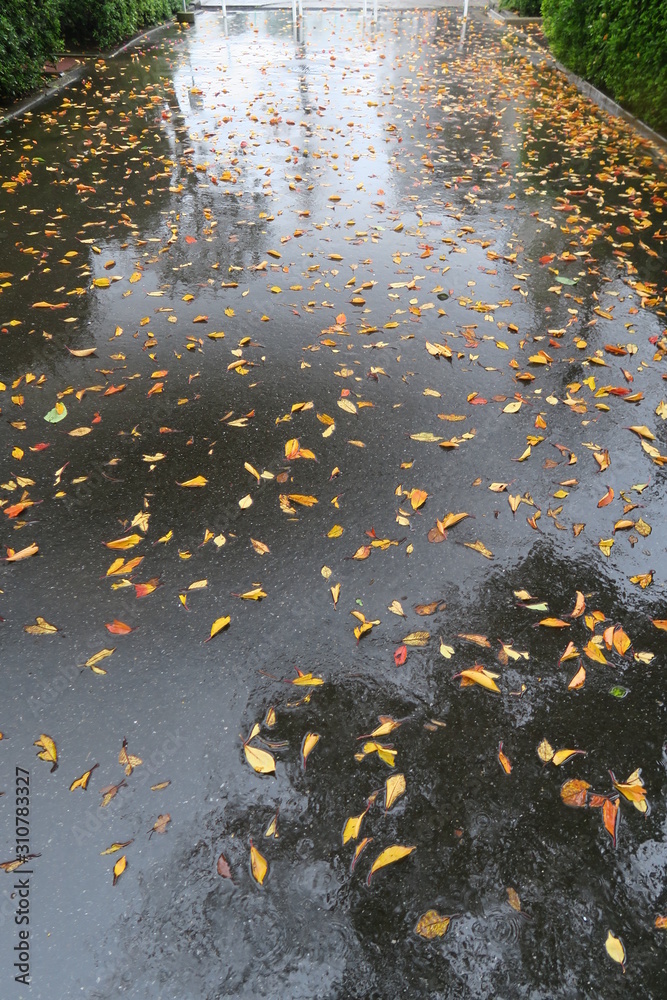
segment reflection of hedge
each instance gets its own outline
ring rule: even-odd
[[[62,30],[68,45],[108,47],[130,36],[142,27],[168,19],[182,5],[176,0],[60,0]]]
[[[667,2],[662,0],[543,0],[544,29],[555,56],[569,68],[611,95],[620,103],[652,126],[663,131],[667,130]]]
[[[59,0],[4,0],[0,5],[0,97],[15,97],[39,85],[43,65],[53,54],[59,43],[59,23],[58,16]]]

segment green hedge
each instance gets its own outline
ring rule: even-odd
[[[11,100],[37,87],[42,81],[42,67],[64,43],[69,47],[108,48],[131,36],[143,27],[169,19],[182,5],[182,0],[0,0],[0,100]]]
[[[106,48],[114,45],[135,33],[144,26],[158,23],[167,19],[179,8],[179,0],[60,0],[62,29],[68,46],[91,46]]]
[[[622,105],[658,130],[667,133],[667,2],[662,0],[548,0],[543,0],[544,29],[555,56],[570,69],[609,94]]]
[[[59,0],[3,0],[0,4],[0,98],[14,98],[38,86],[41,81],[41,71],[45,62],[52,57],[60,43],[59,12]]]
[[[508,9],[520,16],[533,17],[541,15],[541,8],[542,0],[501,0],[499,9]]]

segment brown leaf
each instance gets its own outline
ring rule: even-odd
[[[232,878],[231,870],[227,861],[222,852],[217,859],[216,869],[220,877],[230,879]]]
[[[164,834],[166,831],[167,825],[171,822],[171,818],[169,814],[160,814],[158,817],[149,834],[149,840],[153,833]]]

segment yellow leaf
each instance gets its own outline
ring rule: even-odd
[[[110,282],[109,278],[104,277],[94,278],[93,283],[92,283],[94,287],[101,288],[106,288],[110,286]]]
[[[228,626],[231,620],[230,616],[222,616],[215,620],[211,627],[210,635],[208,641]]]
[[[311,672],[304,674],[299,673],[299,676],[292,680],[291,683],[296,686],[318,686],[324,683],[323,678],[315,677]]]
[[[592,660],[606,665],[608,662],[599,646],[591,640],[587,644],[583,649],[583,652]]]
[[[624,967],[626,959],[626,955],[624,946],[621,940],[612,934],[612,933],[609,929],[605,945],[606,950],[612,960]]]
[[[115,864],[113,870],[113,885],[115,886],[118,880],[126,869],[127,865],[127,858],[124,854]]]
[[[543,739],[537,749],[538,756],[544,763],[548,763],[552,761],[555,752],[552,747],[546,739]]]
[[[104,543],[107,548],[114,550],[127,550],[134,547],[143,540],[142,536],[135,533],[107,543]]]
[[[258,884],[262,885],[268,871],[268,864],[266,860],[251,842],[251,868],[252,876]]]
[[[263,774],[274,774],[276,769],[276,764],[275,759],[272,754],[265,750],[244,744],[243,748],[245,753],[246,758],[251,767],[258,773]]]
[[[402,642],[406,645],[420,647],[426,646],[430,638],[430,633],[427,631],[415,631],[417,632],[412,632],[403,638]]]
[[[490,673],[484,670],[468,669],[461,672],[458,676],[462,677],[462,685],[465,686],[464,681],[468,683],[477,684],[490,691],[496,693],[501,693],[499,689]]]
[[[340,399],[336,402],[338,406],[345,411],[352,414],[357,414],[357,409],[354,403],[353,403],[347,399]]]
[[[115,650],[115,647],[110,649],[106,648],[93,655],[86,661],[85,666],[91,668],[95,672],[105,674],[106,670],[101,670],[97,665],[103,660],[112,655]]]
[[[288,495],[288,499],[294,502],[304,506],[310,507],[318,503],[318,501],[316,497],[308,495],[294,494]]]
[[[656,440],[655,435],[644,425],[635,425],[627,428],[636,434],[640,437],[640,438],[653,441]]]
[[[334,605],[335,608],[339,599],[340,594],[341,584],[337,583],[330,588],[331,593]]]
[[[204,476],[199,475],[191,479],[183,482],[177,482],[177,485],[184,487],[202,487],[207,485],[208,481]]]
[[[474,550],[478,552],[488,559],[493,559],[494,557],[492,552],[486,548],[482,542],[478,540],[474,543],[464,543],[465,546]]]
[[[396,862],[406,857],[414,851],[417,847],[413,846],[393,845],[380,853],[376,858],[372,866],[367,880],[369,885],[374,873],[380,869]]]
[[[451,921],[451,916],[441,916],[436,910],[432,909],[422,915],[415,926],[414,932],[427,940],[431,940],[437,937],[442,937],[447,931]]]
[[[38,755],[39,758],[52,763],[51,774],[57,769],[57,751],[55,742],[51,737],[45,734],[40,734],[39,739],[32,744],[42,748]]]
[[[406,617],[401,605],[399,601],[395,600],[388,606],[388,610],[398,616]]]
[[[464,519],[470,516],[467,512],[462,512],[460,513],[448,513],[442,520],[438,520],[437,523],[440,532],[444,534],[445,530],[449,529]]]
[[[411,434],[409,439],[422,443],[432,443],[441,441],[442,437],[429,432],[418,432],[420,433]]]
[[[515,413],[519,411],[522,405],[521,401],[511,401],[504,407],[502,412],[507,413]]]
[[[250,540],[254,550],[260,555],[269,554],[270,550],[268,546],[264,543],[255,539],[251,538]]]
[[[348,818],[343,829],[342,840],[343,845],[347,843],[349,840],[358,838],[362,822],[367,812],[365,811],[357,816]]]
[[[307,758],[319,741],[320,739],[320,735],[316,733],[308,732],[302,742],[301,753],[302,765],[305,770]]]
[[[405,793],[406,787],[406,782],[403,774],[400,773],[390,776],[386,781],[385,790],[385,812],[389,810],[396,800]]]
[[[547,627],[559,628],[570,627],[570,623],[566,622],[561,619],[553,617],[548,617],[542,620],[537,624],[539,625]]]
[[[49,624],[42,616],[37,616],[35,625],[28,625],[24,626],[24,631],[30,634],[37,635],[53,634],[59,631],[56,626]]]
[[[343,533],[344,528],[340,525],[336,524],[331,528],[327,534],[327,538],[335,538],[340,537]]]
[[[93,772],[99,765],[95,764],[92,768],[88,770],[80,777],[73,781],[69,788],[70,791],[74,791],[78,788],[87,789],[88,783]]]
[[[625,782],[618,782],[612,772],[610,772],[614,787],[629,801],[633,804],[638,811],[645,813],[648,811],[648,803],[646,800],[646,793],[643,780],[641,777],[641,769],[637,768],[628,778]]]
[[[100,853],[101,856],[108,855],[116,852],[128,846],[133,842],[129,841],[127,842],[114,842],[111,846]]]
[[[557,751],[553,756],[552,763],[556,766],[560,766],[573,756],[578,755],[585,755],[585,751],[566,749]]]
[[[266,592],[260,587],[256,587],[253,589],[245,592],[239,595],[234,595],[240,597],[241,599],[258,601],[262,599],[267,596]]]

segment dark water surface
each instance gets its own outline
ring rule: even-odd
[[[2,546],[39,554],[1,568],[0,841],[5,861],[16,857],[15,767],[30,770],[30,943],[32,987],[13,982],[17,873],[0,873],[1,997],[179,1000],[462,998],[660,998],[667,992],[667,939],[654,920],[667,913],[664,634],[651,621],[666,619],[665,496],[665,172],[652,149],[526,58],[519,39],[474,16],[461,51],[456,10],[383,13],[375,26],[355,12],[308,13],[296,34],[286,12],[238,13],[225,22],[213,13],[111,62],[0,133]],[[617,847],[603,826],[602,809],[564,806],[559,788],[576,777],[607,798],[638,767],[646,786],[647,815],[621,795]],[[275,749],[276,776],[254,774],[241,747],[256,722]],[[374,753],[354,759],[382,715],[402,722],[379,741],[398,752],[392,769]],[[99,790],[122,780],[122,739],[143,762],[104,809]],[[414,928],[429,909],[454,918],[445,935],[425,941]],[[453,678],[477,663],[497,674],[498,694]],[[412,854],[368,878],[373,860],[392,844],[416,847]],[[543,738],[555,749],[586,750],[558,768],[536,755]],[[406,793],[385,813],[384,784],[394,771],[405,775]],[[342,829],[379,789],[356,839],[342,845]],[[436,544],[426,536],[449,512],[469,514]],[[41,733],[57,745],[59,769],[33,756]],[[604,644],[603,631],[616,625],[630,637],[624,655]],[[250,839],[269,865],[262,887],[250,871]],[[104,576],[118,556],[145,558],[129,575]],[[429,635],[398,667],[393,654],[417,630]],[[609,930],[623,941],[626,972],[604,950]],[[101,544],[133,533],[143,538],[131,551],[106,550]],[[352,610],[380,623],[356,643]],[[320,735],[304,770],[300,750],[307,732]],[[230,627],[204,645],[214,620],[230,615]],[[292,687],[296,667],[325,683]],[[38,615],[59,632],[25,634]],[[42,419],[60,401],[68,415],[56,424]],[[96,763],[86,792],[68,786]],[[133,585],[158,579],[160,587],[139,599]],[[107,633],[115,618],[137,630],[126,636]],[[279,498],[291,494],[317,497],[311,508]],[[112,886],[113,865],[124,853],[129,867]],[[433,357],[425,343],[448,345],[453,357]],[[363,836],[372,838],[351,873],[353,852]],[[111,647],[97,674],[83,663]],[[363,546],[382,539],[366,559],[350,558]],[[513,768],[506,774],[497,756],[500,740]],[[584,687],[567,689],[582,661]],[[261,583],[263,601],[238,598]],[[131,841],[127,849],[100,856],[113,842]],[[222,852],[233,878],[215,872]],[[586,614],[570,618],[580,591]],[[570,639],[579,654],[559,664]],[[277,810],[277,838],[264,835]],[[413,488],[429,495],[414,511]],[[645,589],[629,578],[653,572]],[[148,833],[168,813],[166,833]],[[202,488],[176,485],[201,475]]]

